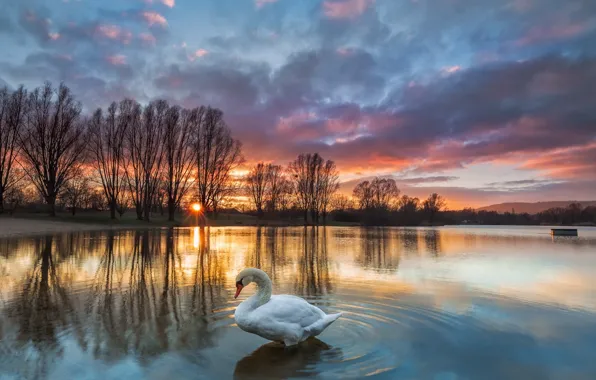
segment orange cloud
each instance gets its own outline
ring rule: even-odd
[[[142,15],[145,20],[149,25],[150,26],[158,25],[164,27],[168,25],[166,18],[160,14],[154,11],[146,11],[142,13]]]
[[[327,17],[334,19],[347,19],[354,18],[362,14],[373,4],[375,0],[343,0],[339,1],[333,0],[327,0],[323,3],[324,13]]]

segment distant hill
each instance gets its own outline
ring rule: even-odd
[[[573,203],[580,203],[583,207],[592,206],[596,206],[596,201],[551,201],[547,202],[538,202],[534,203],[524,202],[513,202],[497,204],[484,207],[477,209],[480,211],[495,211],[501,213],[510,212],[514,209],[516,213],[524,213],[535,214],[546,210],[552,208],[560,207],[564,208]]]

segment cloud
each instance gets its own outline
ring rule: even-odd
[[[141,13],[142,18],[145,20],[150,27],[156,25],[160,26],[164,28],[168,26],[168,23],[165,17],[157,12],[153,11],[145,11]]]
[[[189,54],[188,59],[191,61],[195,61],[196,59],[204,57],[208,55],[209,53],[210,52],[204,49],[199,49],[195,51],[190,55]]]
[[[24,10],[21,14],[19,21],[21,27],[35,38],[40,45],[43,45],[52,40],[55,40],[59,34],[51,31],[52,22],[47,11],[43,11],[43,13],[39,13],[32,10]],[[9,28],[11,24],[9,24],[4,28]]]
[[[139,35],[139,39],[141,40],[144,45],[151,46],[155,45],[155,44],[157,40],[155,36],[153,34],[149,33],[140,33]]]
[[[253,12],[274,1],[210,2],[203,6],[160,1],[140,2],[128,9],[106,2],[89,6],[82,14],[74,11],[78,4],[44,7],[48,0],[27,0],[7,3],[7,11],[0,15],[0,34],[12,44],[22,46],[25,58],[0,57],[1,76],[10,83],[42,84],[44,78],[71,82],[89,109],[103,102],[98,96],[121,96],[121,92],[145,100],[161,97],[185,105],[208,104],[222,108],[235,135],[243,140],[247,159],[265,159],[284,164],[301,152],[316,151],[336,161],[346,177],[377,173],[412,175],[411,181],[453,177],[466,168],[485,163],[516,167],[520,177],[559,182],[556,192],[582,182],[574,191],[584,191],[584,179],[594,174],[593,153],[596,92],[590,84],[596,82],[596,59],[590,47],[596,33],[593,17],[596,3],[589,0],[571,0],[563,4],[556,0],[533,1],[517,0],[499,4],[489,0],[433,1],[432,12],[423,1],[330,0],[317,2],[314,7],[303,2],[279,1],[265,11]],[[537,187],[545,194],[556,195],[554,183],[495,184],[489,195],[518,192],[514,189]],[[198,21],[187,28],[193,39],[168,26],[185,19],[179,13]],[[410,183],[402,186],[424,187],[425,183]],[[428,188],[444,184],[433,181]],[[179,44],[186,40],[193,49]],[[484,179],[476,187],[487,186]],[[178,7],[170,13],[169,4]],[[452,192],[466,195],[458,188]],[[217,27],[224,20],[226,28]]]
[[[175,0],[161,0],[163,4],[171,8],[173,8],[175,5]]]
[[[112,55],[114,56],[110,56],[106,57],[106,60],[111,64],[115,66],[119,66],[124,65],[127,63],[127,59],[126,56],[122,55]]]
[[[374,2],[374,0],[327,0],[323,2],[324,15],[333,19],[350,19],[362,15]]]
[[[268,4],[276,3],[279,0],[255,0],[255,5],[257,8],[261,8]]]
[[[100,38],[115,40],[127,45],[131,43],[133,36],[132,32],[126,30],[119,26],[115,25],[105,24],[101,24],[96,27],[95,31],[95,35]]]

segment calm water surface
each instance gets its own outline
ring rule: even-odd
[[[199,228],[170,230],[90,232],[0,240],[0,379],[253,379],[314,377],[325,378],[436,379],[596,379],[596,230],[580,229],[580,238],[550,238],[548,228],[442,228],[438,229],[282,228]],[[235,306],[255,291],[253,285],[245,290],[239,300],[233,300],[235,275],[247,266],[263,268],[273,279],[274,292],[300,295],[327,312],[343,311],[345,315],[315,340],[297,349],[285,349],[240,330],[233,321]]]

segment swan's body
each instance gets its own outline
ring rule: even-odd
[[[237,277],[237,297],[241,290],[251,282],[255,282],[258,287],[258,292],[240,304],[235,311],[235,319],[238,326],[244,331],[258,335],[268,340],[283,342],[288,346],[295,345],[311,337],[318,335],[342,315],[341,313],[328,315],[320,309],[301,298],[290,295],[271,295],[271,281],[265,272],[251,267],[242,271]]]

